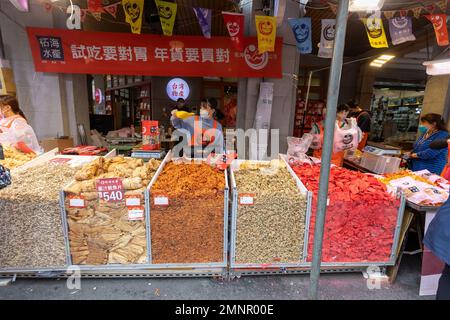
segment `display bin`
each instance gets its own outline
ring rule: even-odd
[[[399,188],[396,193],[388,200],[376,200],[363,202],[355,199],[347,200],[329,200],[325,219],[322,252],[321,269],[338,268],[354,268],[374,266],[383,267],[395,265],[406,200],[404,195]],[[306,250],[306,265],[311,267],[313,251],[315,219],[317,201],[313,195],[312,209],[309,222],[308,243]],[[317,175],[317,184],[320,179]]]
[[[229,168],[232,191],[232,197],[230,267],[231,274],[257,274],[261,272],[268,274],[286,273],[298,269],[303,273],[307,264],[305,260],[307,252],[308,235],[312,198],[312,193],[308,191],[289,166],[284,157],[280,157],[280,161],[286,166],[278,170],[286,170],[286,175],[280,175],[280,179],[286,179],[287,175],[291,180],[292,184],[289,195],[277,194],[272,200],[265,198],[266,194],[258,200],[257,181],[254,190],[244,190],[237,184],[236,173],[244,162],[253,165],[270,165],[270,161],[256,161],[234,160]],[[253,210],[252,205],[244,204],[250,191],[250,197],[254,196],[253,202],[255,206],[255,210],[259,211],[257,206],[265,206],[267,202],[273,207],[264,214],[263,220],[267,219],[267,223],[263,221],[256,221],[260,212],[256,215],[252,215]],[[247,231],[251,234],[248,241],[254,241],[256,237],[261,239],[260,244],[255,246],[244,242],[241,249],[239,243],[241,225],[249,226],[242,234],[244,238]],[[282,238],[287,234],[292,234],[298,227],[298,234],[300,238],[292,237],[284,239],[272,247],[272,237]],[[292,215],[291,219],[299,224],[296,228],[290,223],[283,223],[283,215],[287,214],[286,210],[291,210]],[[277,258],[271,253],[286,248],[283,242],[291,244],[289,250],[281,254],[285,258]],[[274,234],[266,237],[265,233],[270,233],[272,222],[275,230]],[[302,202],[306,205],[300,210],[299,206]],[[267,261],[262,261],[263,257],[269,257]],[[277,217],[272,216],[275,212],[279,213]],[[251,182],[247,180],[250,184],[246,184],[249,189]],[[267,270],[278,270],[272,273]],[[252,253],[254,249],[259,255]],[[243,218],[239,219],[241,213]],[[303,218],[303,228],[301,223]]]
[[[178,198],[173,199],[166,195],[161,195],[158,191],[158,183],[167,168],[175,162],[192,161],[191,159],[174,158],[170,150],[146,190],[147,212],[147,229],[149,257],[149,261],[152,267],[163,269],[191,269],[194,273],[196,269],[209,268],[222,275],[226,275],[227,265],[229,188],[226,170],[223,174],[224,180],[223,190],[217,190],[217,195],[212,197],[201,197],[197,199],[180,193]],[[167,197],[168,205],[161,205],[161,200]],[[212,229],[208,232],[198,229],[205,226]],[[192,188],[196,188],[196,181],[192,181]],[[216,221],[211,220],[208,216],[216,217]],[[197,234],[203,235],[202,239],[198,239]],[[169,233],[173,229],[178,229],[177,232]],[[181,221],[176,220],[181,218],[189,220]],[[169,254],[165,254],[165,250],[170,250]],[[202,254],[209,255],[208,257],[201,257]],[[180,254],[180,249],[186,251]],[[174,186],[179,182],[174,181]],[[195,253],[201,252],[200,256]]]
[[[361,164],[360,162],[361,167],[365,168],[377,174],[381,174],[394,173],[398,171],[400,166],[401,160],[400,158],[396,157],[377,155],[368,152],[364,152],[361,159]]]
[[[63,190],[69,190],[78,182],[74,180],[61,190],[61,212],[64,225],[64,233],[66,240],[66,246],[68,265],[75,266],[84,272],[102,272],[121,271],[144,269],[148,267],[148,258],[146,198],[146,184],[135,190],[127,190],[124,177],[122,181],[124,185],[124,198],[114,202],[108,202],[97,198],[97,191],[84,190],[79,194],[83,197],[76,196],[74,201],[73,194]],[[135,220],[130,220],[130,211],[136,209],[140,210],[142,218]],[[136,207],[128,206],[128,196],[138,200],[141,204],[132,204]],[[115,151],[102,158],[112,158],[117,155]],[[140,160],[125,157],[125,161],[138,161]],[[80,199],[85,201],[82,206],[78,207]],[[86,181],[97,181],[97,177],[93,177]],[[89,198],[89,193],[93,193],[95,197]]]
[[[10,267],[0,266],[0,276],[6,276],[9,274],[25,274],[26,276],[43,277],[50,277],[56,274],[64,274],[67,269],[68,264],[67,257],[67,244],[66,234],[64,230],[64,218],[61,214],[61,223],[62,237],[61,242],[64,242],[65,258],[65,262],[58,265],[35,267],[23,265],[23,266]],[[56,163],[65,163],[74,168],[80,166],[93,160],[96,157],[90,156],[60,155],[58,154],[58,150],[56,148],[41,155],[21,166],[11,171],[13,176],[18,174],[22,171],[45,164]],[[60,212],[62,199],[60,191],[59,196],[55,199],[56,203],[55,208],[57,212]],[[30,199],[30,201],[35,201],[39,199],[39,195],[37,194],[35,199]],[[115,149],[109,154],[111,155],[115,155]]]

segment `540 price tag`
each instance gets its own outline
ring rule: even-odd
[[[108,202],[119,202],[124,200],[124,190],[122,180],[119,178],[107,178],[103,179],[96,179],[96,186],[99,197],[101,199]]]

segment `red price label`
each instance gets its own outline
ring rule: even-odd
[[[108,202],[119,202],[124,200],[124,190],[122,180],[119,178],[107,178],[103,179],[96,179],[96,186],[99,197],[101,199]]]

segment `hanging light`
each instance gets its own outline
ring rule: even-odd
[[[426,68],[426,73],[429,75],[434,75],[432,76],[441,75],[449,75],[450,73],[450,59],[442,59],[440,60],[426,61],[422,64],[427,67]]]
[[[370,66],[375,67],[381,67],[386,63],[396,57],[394,55],[390,55],[384,54],[379,57],[371,62],[370,65]]]
[[[16,8],[17,9],[22,12],[28,12],[29,10],[29,5],[28,0],[10,0],[10,1]]]
[[[381,10],[385,0],[350,0],[349,9],[349,11],[376,11]]]

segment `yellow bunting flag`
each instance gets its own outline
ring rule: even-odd
[[[260,54],[267,52],[275,52],[276,30],[276,17],[266,16],[260,16],[256,15],[255,17],[257,34],[258,42],[258,50]]]
[[[361,19],[365,26],[366,30],[370,43],[373,48],[385,48],[389,47],[388,43],[384,29],[382,19],[378,17],[368,17],[370,18]]]
[[[175,3],[164,1],[159,0],[155,0],[155,1],[157,8],[158,13],[160,17],[161,25],[163,32],[164,35],[168,36],[172,36],[175,19],[177,11],[177,4]]]
[[[142,19],[144,8],[144,0],[122,0],[122,5],[125,13],[126,21],[126,22],[130,24],[132,33],[139,34],[141,33]]]

